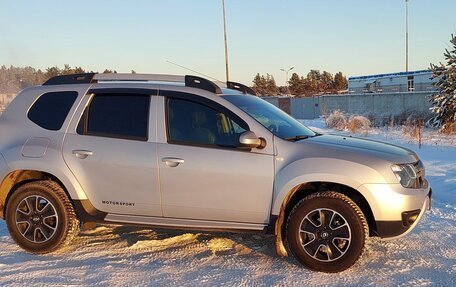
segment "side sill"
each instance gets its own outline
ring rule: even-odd
[[[255,233],[270,234],[266,225],[259,224],[224,222],[208,221],[181,219],[158,217],[139,216],[129,215],[110,214],[98,210],[93,206],[89,200],[73,200],[73,205],[77,216],[83,225],[86,223],[94,223],[128,225],[150,227],[169,229],[193,230],[204,231],[227,232],[248,233]],[[90,228],[95,226],[89,225]]]
[[[108,214],[105,218],[105,223],[129,224],[133,225],[150,226],[161,228],[167,228],[191,230],[216,231],[241,232],[246,232],[265,233],[267,227],[263,224],[240,223],[228,222],[224,222],[201,220],[180,219],[159,217],[136,216],[130,215]]]

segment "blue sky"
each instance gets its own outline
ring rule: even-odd
[[[166,62],[171,61],[221,80],[225,78],[222,13],[221,0],[113,1],[42,1],[0,0],[0,65],[32,66],[39,68],[67,64],[102,71],[105,67],[128,73],[133,69],[138,72],[184,74],[192,73]],[[230,73],[230,79],[250,84],[256,73],[273,75],[279,85],[284,83],[285,75],[279,69],[294,66],[297,73],[305,75],[310,69],[327,70],[333,73],[340,71],[349,76],[403,71],[405,67],[405,11],[404,0],[373,1],[369,0],[328,0],[324,1],[288,0],[264,1],[254,0],[225,0],[228,38]],[[410,46],[409,70],[427,69],[430,62],[436,63],[443,60],[443,50],[449,46],[450,33],[456,34],[456,0],[409,0]]]

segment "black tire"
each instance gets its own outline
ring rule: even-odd
[[[299,262],[313,270],[332,273],[345,270],[354,264],[361,255],[363,251],[366,238],[368,235],[368,227],[367,222],[360,208],[348,197],[342,194],[332,191],[320,192],[307,196],[297,203],[289,215],[286,228],[287,245]]]
[[[60,185],[55,182],[49,180],[47,181],[37,181],[24,184],[15,190],[8,201],[6,208],[6,216],[7,226],[12,237],[18,245],[29,252],[39,254],[49,253],[65,246],[79,233],[79,222],[76,216],[72,205],[65,192]]]

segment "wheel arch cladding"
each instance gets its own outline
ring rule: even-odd
[[[60,185],[65,192],[69,199],[71,200],[69,193],[62,181],[55,176],[46,172],[35,170],[16,170],[9,173],[3,180],[0,185],[0,218],[5,218],[5,210],[9,199],[14,191],[21,186],[29,182],[43,180],[50,180],[55,182]]]
[[[306,182],[298,185],[291,189],[285,197],[281,205],[275,225],[276,244],[276,253],[281,256],[288,256],[288,253],[285,248],[285,232],[286,222],[290,213],[296,204],[305,197],[318,192],[331,190],[347,196],[360,208],[363,213],[368,225],[368,235],[371,236],[376,233],[376,223],[371,209],[367,201],[362,194],[352,187],[337,183],[329,182]]]

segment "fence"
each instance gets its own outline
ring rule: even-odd
[[[406,114],[419,114],[424,118],[429,117],[431,104],[428,99],[433,92],[413,92],[409,93],[382,93],[360,94],[334,95],[326,95],[317,97],[303,98],[288,98],[268,97],[264,99],[287,112],[296,118],[305,119],[312,119],[324,114],[328,114],[335,110],[340,110],[348,114],[353,114],[368,115],[377,118],[386,118],[392,116],[398,116]]]

